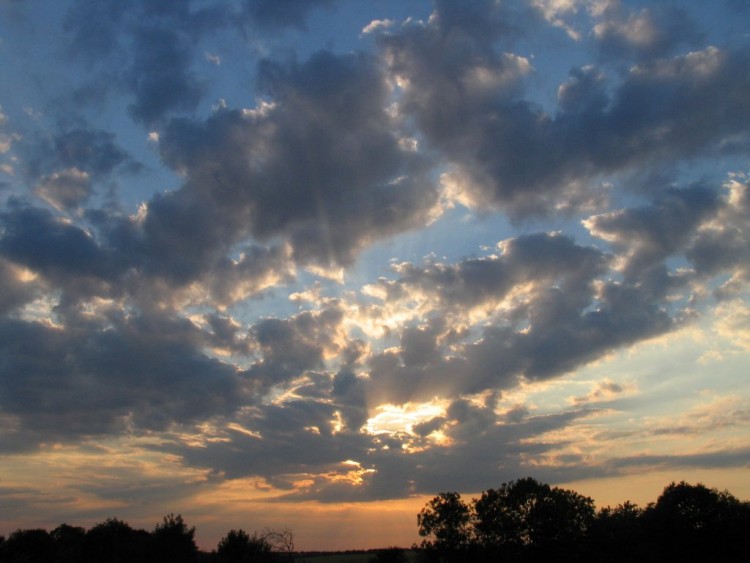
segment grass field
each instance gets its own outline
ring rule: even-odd
[[[368,563],[376,558],[376,552],[359,552],[357,553],[335,553],[305,556],[298,556],[295,561],[301,563]],[[405,553],[408,561],[412,562],[416,561],[416,553],[408,550]]]
[[[339,553],[335,554],[320,555],[298,558],[295,560],[306,563],[369,563],[370,559],[374,559],[375,555],[371,553]]]

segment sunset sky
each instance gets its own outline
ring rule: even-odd
[[[0,0],[0,534],[65,522],[86,527],[114,516],[150,530],[166,513],[181,513],[206,550],[231,528],[291,527],[299,549],[365,548],[417,542],[416,512],[440,490],[472,495],[526,475],[594,497],[597,505],[653,501],[669,481],[700,482],[750,500],[750,2],[740,0]]]

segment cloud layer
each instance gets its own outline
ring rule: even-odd
[[[593,427],[628,412],[639,385],[604,375],[566,400],[533,399],[615,353],[698,326],[724,305],[746,315],[749,275],[750,183],[745,173],[750,139],[750,50],[745,36],[729,34],[723,44],[702,24],[698,7],[610,0],[434,3],[428,19],[381,19],[352,30],[360,50],[304,44],[314,18],[335,18],[347,9],[336,2],[136,2],[126,11],[120,2],[65,1],[42,22],[35,5],[0,2],[0,12],[20,27],[4,39],[44,73],[54,62],[36,60],[18,33],[45,25],[54,30],[59,59],[73,70],[50,80],[57,93],[28,107],[7,85],[0,90],[0,383],[0,453],[8,458],[121,440],[143,441],[141,453],[159,452],[215,484],[252,477],[286,501],[392,499],[444,489],[479,490],[533,471],[543,480],[561,481],[616,474],[634,465],[741,466],[749,444],[741,440],[695,452],[607,455]],[[728,2],[730,18],[747,18],[747,12]],[[736,416],[727,427],[747,429],[747,416]],[[747,350],[747,339],[734,338],[734,350]],[[293,53],[275,35],[294,41]]]

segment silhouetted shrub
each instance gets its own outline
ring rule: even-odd
[[[221,539],[218,545],[217,550],[218,559],[223,563],[264,563],[273,560],[272,546],[265,538],[254,533],[251,537],[243,529],[231,530],[225,537]]]
[[[152,537],[151,555],[155,563],[188,563],[193,562],[198,552],[197,546],[194,540],[195,528],[188,528],[180,515],[169,514],[163,518],[163,522],[155,527]]]

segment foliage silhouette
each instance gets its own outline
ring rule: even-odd
[[[390,547],[376,551],[375,557],[371,559],[371,563],[407,563],[408,561],[405,550],[398,547]]]
[[[453,492],[444,492],[433,498],[422,510],[417,517],[420,536],[424,537],[433,536],[435,541],[423,541],[422,546],[427,551],[434,552],[434,558],[439,561],[462,561],[465,556],[465,552],[471,543],[471,510],[462,500],[460,494]]]
[[[615,563],[622,562],[622,563],[646,559],[649,550],[645,544],[643,521],[643,509],[627,501],[613,508],[609,507],[602,508],[598,513],[589,532],[589,559],[598,560],[605,560]]]
[[[85,548],[90,563],[129,563],[133,561],[148,561],[150,549],[150,534],[144,530],[133,529],[127,523],[112,517],[104,522],[96,525],[89,530],[86,535]]]
[[[578,558],[577,552],[586,533],[594,521],[595,515],[593,500],[572,491],[551,487],[529,477],[504,484],[497,490],[490,489],[473,501],[474,531],[477,543],[486,551],[492,551],[498,554],[519,556],[524,555],[525,559],[542,558],[554,553],[568,561]]]
[[[750,504],[741,502],[728,492],[710,488],[702,484],[691,485],[684,482],[669,484],[654,504],[649,505],[644,512],[644,523],[655,552],[665,556],[694,560],[746,561],[750,550],[750,539],[747,534],[750,529]]]
[[[55,546],[54,541],[46,530],[42,529],[33,529],[21,530],[19,529],[9,535],[9,537],[2,544],[2,560],[15,563],[30,563],[52,561],[55,553]]]
[[[555,560],[587,563],[652,562],[670,560],[745,563],[750,552],[750,503],[741,501],[728,492],[682,482],[668,484],[655,502],[641,508],[629,502],[595,511],[592,500],[573,491],[552,487],[527,477],[501,485],[498,489],[489,489],[468,504],[455,492],[439,493],[417,515],[419,534],[425,539],[416,550],[419,562],[439,563],[512,561],[527,562]],[[151,532],[132,528],[125,522],[112,517],[88,529],[62,524],[50,532],[43,529],[16,530],[6,538],[0,535],[0,563],[7,563],[191,563],[263,563],[294,559],[294,533],[287,528],[250,534],[242,530],[232,530],[219,542],[216,552],[199,552],[194,540],[195,528],[187,526],[181,515],[168,514]],[[396,547],[376,551],[371,563],[402,563],[407,560],[404,550]]]
[[[268,528],[264,529],[262,536],[271,547],[273,551],[281,555],[284,555],[286,559],[290,561],[294,559],[295,543],[295,535],[292,529],[287,527],[279,529],[272,529]]]
[[[526,562],[547,561],[614,562],[637,561],[644,563],[668,560],[745,562],[750,552],[750,503],[739,501],[729,493],[683,482],[667,486],[656,502],[643,509],[627,501],[615,508],[606,507],[596,514],[592,500],[573,491],[548,486],[528,477],[485,491],[467,506],[457,493],[441,493],[426,504],[418,516],[419,534],[433,539],[423,541],[421,560],[430,562],[507,560]]]
[[[73,526],[66,524],[61,524],[50,533],[50,536],[56,545],[56,563],[78,563],[84,560],[86,535],[85,528]]]
[[[155,527],[152,537],[152,546],[151,551],[154,561],[160,563],[189,563],[195,560],[198,550],[197,546],[194,540],[195,528],[188,528],[180,515],[175,516],[171,513],[163,518],[163,522]]]
[[[273,560],[273,555],[272,546],[265,538],[254,533],[251,537],[243,529],[237,530],[230,530],[226,536],[220,540],[217,550],[218,560],[223,563],[264,563]]]

